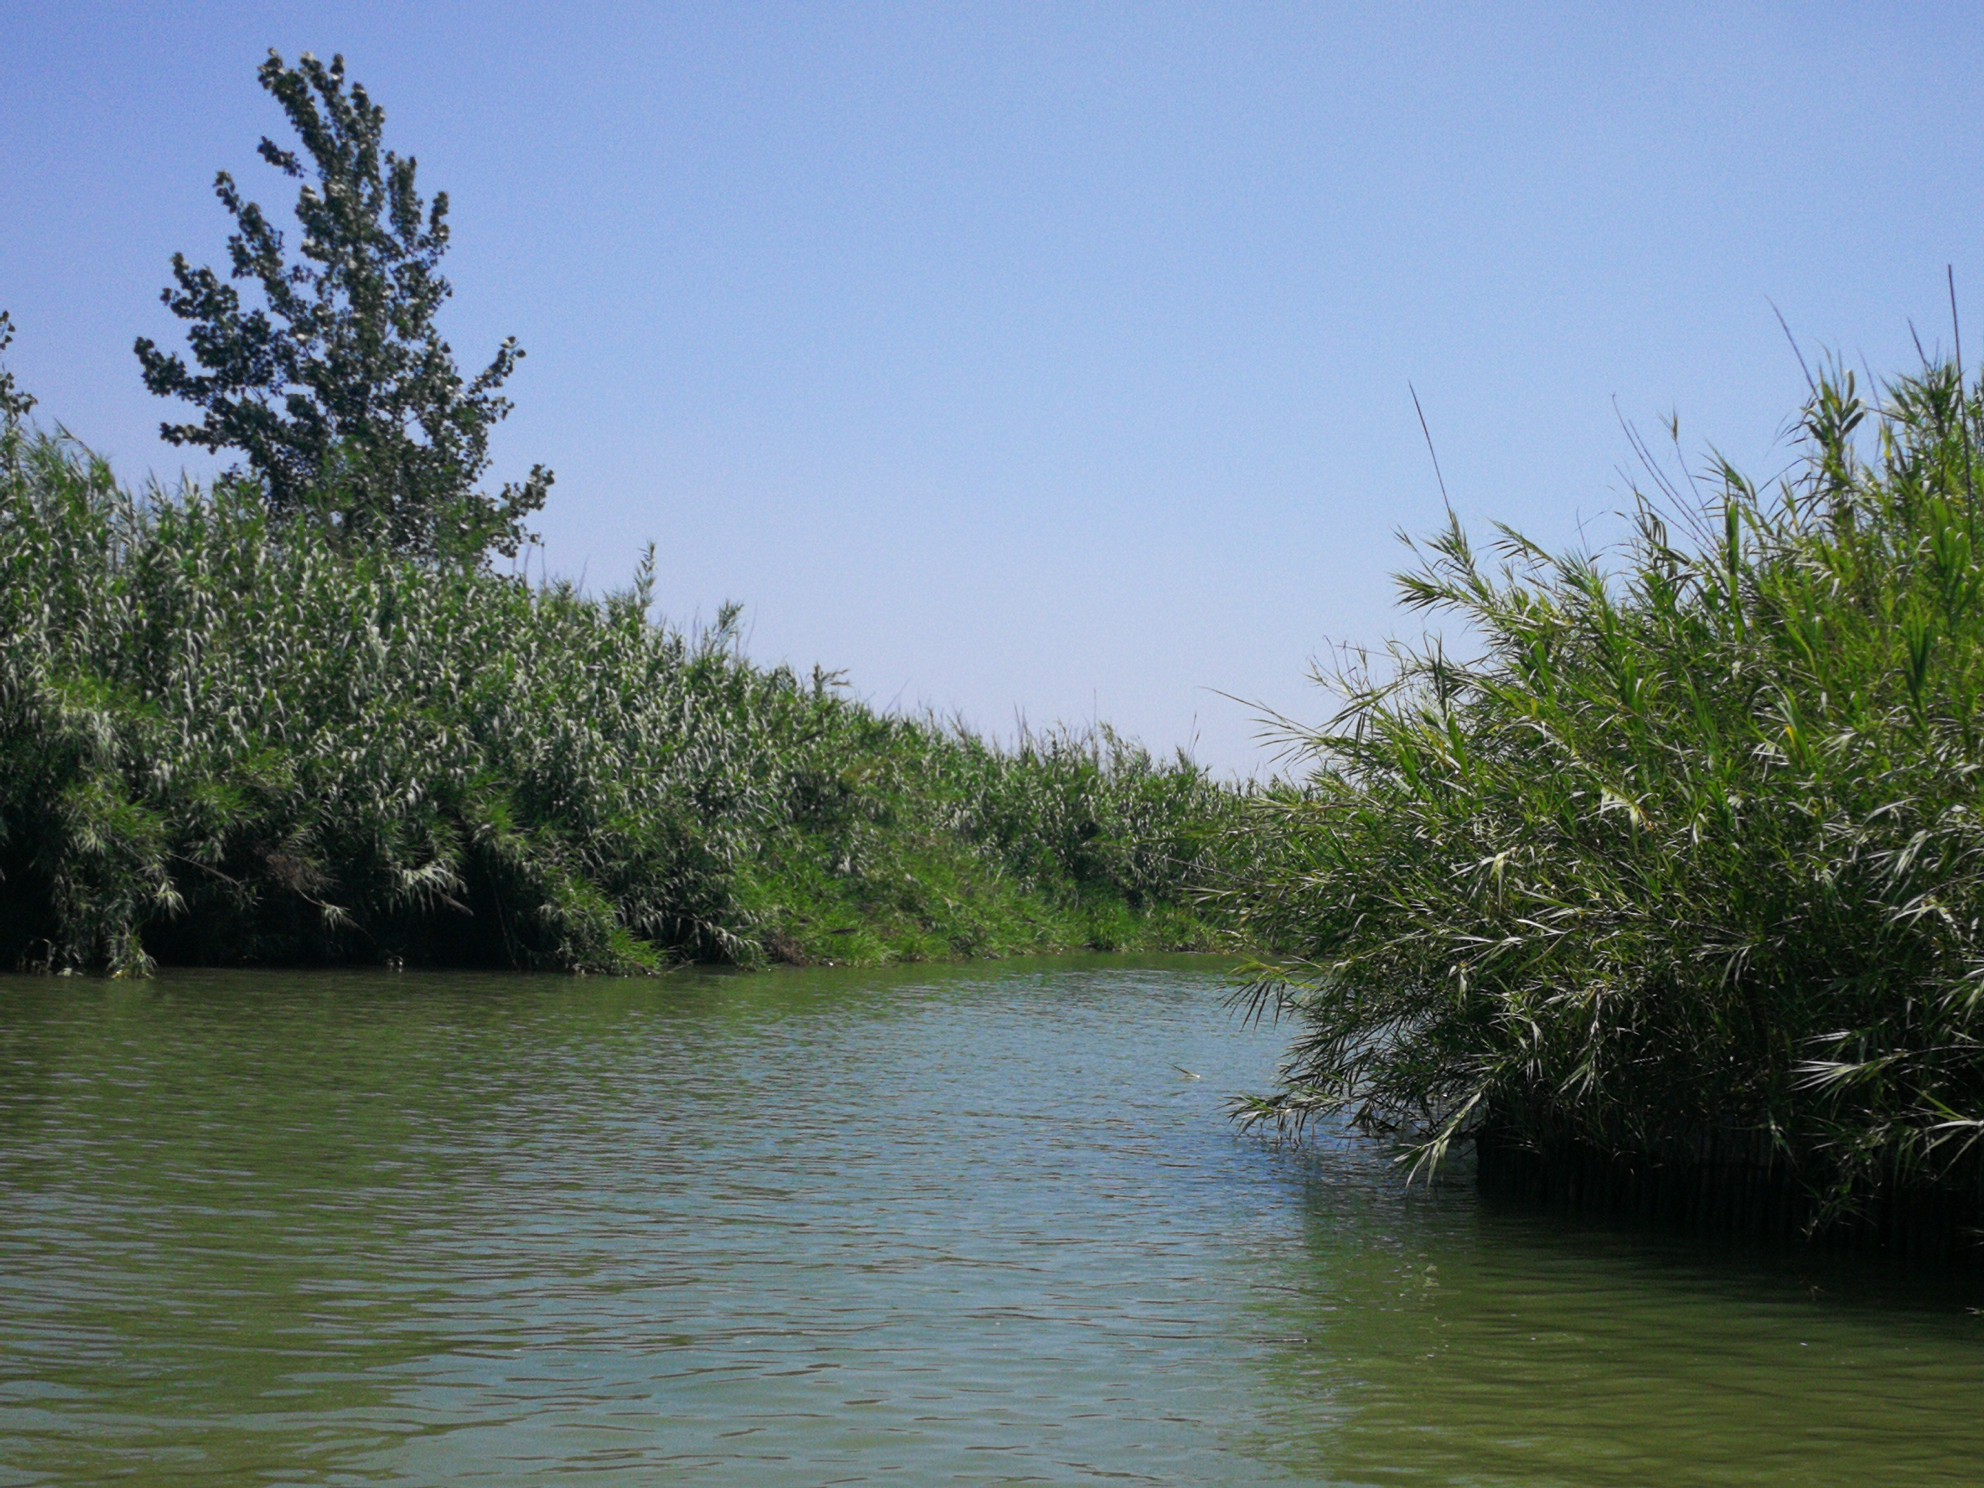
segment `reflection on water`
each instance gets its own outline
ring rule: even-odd
[[[1290,1331],[1263,1373],[1275,1402],[1262,1450],[1300,1482],[1578,1485],[1974,1483],[1984,1476],[1984,1330],[1968,1306],[1977,1282],[1880,1272],[1848,1258],[1659,1239],[1528,1212],[1484,1212],[1461,1176],[1405,1204],[1375,1186],[1353,1195],[1308,1182],[1306,1258],[1270,1305]],[[1305,1403],[1328,1403],[1328,1429],[1303,1429]]]
[[[1949,1290],[1796,1257],[1714,1252],[1482,1208],[1463,1179],[1405,1191],[1380,1150],[1348,1139],[1295,1153],[1231,1132],[1223,1098],[1267,1083],[1279,1038],[1237,1024],[1203,964],[1089,961],[874,973],[835,971],[629,983],[491,977],[172,976],[142,987],[0,980],[0,1484],[1009,1482],[1583,1484],[1971,1483],[1984,1456],[1984,1328]]]

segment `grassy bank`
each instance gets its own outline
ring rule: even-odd
[[[1864,405],[1849,375],[1819,385],[1802,417],[1803,458],[1781,485],[1763,492],[1724,468],[1699,491],[1683,480],[1640,500],[1629,540],[1608,557],[1556,556],[1505,530],[1484,556],[1456,524],[1433,539],[1401,583],[1407,603],[1447,619],[1454,647],[1402,646],[1369,674],[1345,676],[1342,713],[1306,741],[1314,770],[1303,789],[1262,805],[1287,857],[1233,900],[1250,939],[1294,948],[1259,971],[1253,995],[1298,1020],[1285,1086],[1251,1114],[1294,1124],[1330,1112],[1405,1134],[1421,1158],[1437,1159],[1454,1140],[1486,1132],[1500,1149],[1681,1166],[1723,1132],[1751,1144],[1814,1201],[1818,1221],[1846,1220],[1901,1191],[1974,1188],[1976,1140],[1984,1128],[1984,532],[1980,530],[1984,404],[1950,366],[1930,366]]]
[[[832,678],[752,665],[726,623],[694,636],[651,620],[649,578],[608,599],[343,547],[311,523],[273,524],[259,489],[233,486],[135,497],[80,448],[17,425],[0,451],[0,965],[135,972],[156,960],[179,963],[363,961],[637,971],[682,959],[871,961],[1071,949],[1199,947],[1213,932],[1186,890],[1208,876],[1237,798],[1183,758],[1160,762],[1109,733],[1049,732],[1003,748],[938,721],[881,714],[848,697]]]

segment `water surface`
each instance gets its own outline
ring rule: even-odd
[[[1233,1132],[1224,1100],[1268,1084],[1281,1036],[1234,1021],[1217,966],[1092,960],[905,971],[684,975],[653,982],[405,975],[170,975],[144,986],[0,979],[0,1484],[692,1484],[963,1483],[1741,1485],[1978,1482],[1984,1457],[1984,1330],[1961,1286],[1793,1254],[1721,1250],[1481,1207],[1464,1177],[1408,1190],[1377,1145],[1338,1137],[1297,1152]]]

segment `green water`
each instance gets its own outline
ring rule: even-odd
[[[0,1484],[684,1484],[971,1483],[1732,1485],[1974,1483],[1984,1478],[1984,1326],[1960,1288],[1795,1256],[1719,1251],[1483,1208],[1464,1180],[1406,1190],[1377,1147],[1341,1137],[1295,1152],[1232,1132],[1223,1099],[1268,1083],[1279,1036],[1237,1025],[1203,964],[1091,961],[903,972],[680,977],[657,982],[261,974],[168,977],[141,987],[0,979]]]

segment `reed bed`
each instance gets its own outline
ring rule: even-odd
[[[1211,875],[1238,798],[1184,757],[1162,761],[1106,731],[1031,733],[1005,748],[938,720],[884,715],[849,697],[833,676],[754,666],[737,647],[733,613],[694,635],[652,620],[652,561],[629,590],[595,601],[573,588],[347,550],[311,523],[272,524],[257,489],[234,483],[132,494],[87,450],[14,420],[0,445],[0,966],[139,974],[155,963],[463,963],[638,973],[681,961],[866,961],[1076,948],[1204,946],[1215,931],[1187,887]]]
[[[1456,521],[1422,545],[1399,584],[1408,605],[1447,619],[1466,654],[1429,639],[1338,673],[1341,710],[1326,727],[1299,735],[1308,778],[1251,806],[1277,846],[1267,871],[1226,895],[1245,937],[1289,950],[1259,963],[1248,990],[1255,1012],[1292,1016],[1297,1032],[1280,1089],[1243,1107],[1248,1119],[1296,1127],[1325,1114],[1400,1135],[1412,1160],[1437,1163],[1456,1141],[1481,1136],[1501,1150],[1683,1164],[1706,1143],[1751,1143],[1811,1198],[1814,1224],[1845,1223],[1897,1189],[1970,1190],[1984,1121],[1984,744],[1984,557],[1978,507],[1984,390],[1933,362],[1864,399],[1847,372],[1818,379],[1800,420],[1797,464],[1767,490],[1722,465],[1701,483],[1651,476],[1615,551],[1555,555],[1506,527],[1482,553]]]

